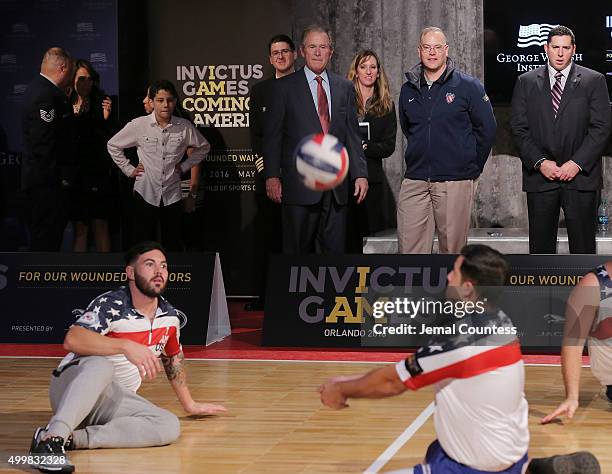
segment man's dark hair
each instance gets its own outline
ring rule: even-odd
[[[125,265],[131,265],[137,260],[139,256],[147,252],[154,250],[158,250],[167,258],[166,251],[160,243],[153,241],[144,241],[134,245],[126,252],[125,257]]]
[[[168,80],[162,79],[154,82],[150,85],[149,90],[149,97],[152,101],[154,99],[158,91],[163,90],[168,91],[175,99],[179,97],[178,96],[176,89],[173,83]]]
[[[271,54],[271,46],[275,43],[284,42],[288,44],[291,51],[295,51],[295,45],[292,39],[288,36],[284,34],[277,34],[271,38],[268,44],[268,53]]]
[[[571,44],[575,46],[575,36],[572,30],[567,27],[562,25],[558,25],[549,31],[547,39],[547,43],[550,44],[553,37],[556,36],[571,36]]]
[[[507,284],[509,276],[509,265],[504,256],[500,252],[485,245],[475,244],[473,245],[467,245],[462,248],[460,255],[464,258],[460,270],[463,277],[471,281],[476,288],[479,295],[494,300],[498,298],[503,286]]]

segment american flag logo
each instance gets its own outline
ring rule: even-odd
[[[547,37],[550,30],[559,25],[547,24],[540,24],[520,25],[517,46],[520,48],[525,48],[531,46],[542,46],[546,44]]]
[[[56,110],[52,109],[48,112],[42,109],[40,109],[40,116],[42,120],[48,123],[52,122],[55,116],[55,111]]]
[[[12,54],[4,54],[0,55],[0,64],[15,64],[17,63],[17,59],[16,55]]]
[[[94,27],[93,23],[89,22],[80,22],[76,24],[76,28],[78,33],[87,33],[85,32],[93,33],[94,31]]]
[[[455,97],[455,94],[450,92],[446,94],[446,100],[448,104],[450,104],[454,101]]]
[[[612,28],[612,15],[610,16],[606,16],[606,28]]]
[[[12,29],[13,33],[20,33],[25,34],[29,33],[29,26],[25,23],[17,23],[13,24]]]
[[[90,62],[93,63],[105,63],[107,62],[107,58],[106,53],[99,52],[95,52],[90,54]]]

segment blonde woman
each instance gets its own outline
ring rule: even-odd
[[[382,164],[382,160],[393,154],[395,148],[397,125],[395,109],[384,70],[376,53],[371,50],[363,50],[353,58],[347,77],[354,83],[357,113],[360,123],[369,125],[361,125],[364,154],[367,159],[369,190],[365,201],[360,205],[353,205],[349,210],[349,222],[348,229],[355,229],[347,234],[347,252],[352,253],[361,253],[363,237],[383,230],[385,226],[380,206],[385,178]]]

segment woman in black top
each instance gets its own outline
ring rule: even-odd
[[[75,64],[75,75],[70,99],[73,108],[76,133],[75,162],[70,182],[71,190],[70,216],[74,223],[75,229],[74,251],[82,252],[88,249],[88,233],[91,226],[97,252],[110,252],[110,236],[108,222],[110,215],[111,180],[112,162],[106,151],[106,143],[111,135],[109,120],[111,109],[111,99],[103,94],[99,86],[99,76],[89,61],[79,58]]]
[[[382,208],[383,190],[387,182],[383,169],[382,160],[393,154],[395,148],[397,124],[394,104],[390,94],[388,81],[378,57],[374,51],[364,50],[356,55],[351,64],[347,78],[353,82],[355,89],[357,114],[359,118],[364,152],[367,160],[369,189],[365,201],[359,206],[352,202],[349,208],[347,239],[347,253],[362,253],[363,237],[371,235],[386,228],[385,215]]]

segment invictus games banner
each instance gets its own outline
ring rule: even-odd
[[[252,152],[249,137],[250,113],[250,90],[255,83],[271,75],[272,69],[269,64],[268,41],[274,35],[282,32],[291,36],[291,0],[265,0],[254,2],[238,0],[184,0],[177,3],[156,0],[148,3],[151,80],[165,78],[173,81],[177,86],[180,104],[213,147],[203,163],[199,201],[201,205],[196,238],[205,250],[220,251],[229,295],[254,295],[254,281],[261,276],[261,270],[253,265],[255,251],[253,224],[255,213],[256,174],[261,166],[261,158]]]
[[[29,82],[39,73],[43,54],[49,47],[60,46],[69,50],[74,57],[89,60],[100,75],[100,84],[106,95],[117,96],[118,90],[117,52],[118,37],[117,14],[117,0],[1,0],[0,5],[0,94],[2,101],[0,112],[0,227],[6,235],[0,237],[0,247],[6,241],[19,241],[18,236],[8,238],[8,224],[3,228],[1,204],[4,200],[6,215],[14,218],[20,204],[18,200],[20,159],[22,147],[21,117],[23,96]],[[11,218],[12,228],[15,222]]]
[[[68,254],[46,253],[0,253],[0,304],[2,316],[0,320],[0,343],[62,343],[67,330],[96,296],[127,284],[122,254]],[[169,275],[167,289],[164,295],[181,314],[181,340],[182,344],[207,345],[228,335],[230,331],[226,300],[218,255],[211,253],[192,254],[169,254]]]
[[[512,268],[508,286],[480,289],[484,296],[476,302],[459,301],[447,292],[447,277],[457,256],[449,255],[357,255],[290,257],[280,256],[273,257],[268,282],[263,337],[265,346],[346,347],[415,347],[425,344],[432,336],[441,335],[470,336],[471,332],[481,330],[461,321],[465,316],[474,321],[484,314],[494,300],[515,324],[512,334],[518,336],[522,346],[534,350],[557,351],[562,342],[567,299],[573,288],[587,272],[610,258],[605,256],[565,255],[546,256],[520,255],[506,256]],[[508,328],[487,328],[491,336],[507,335]]]

